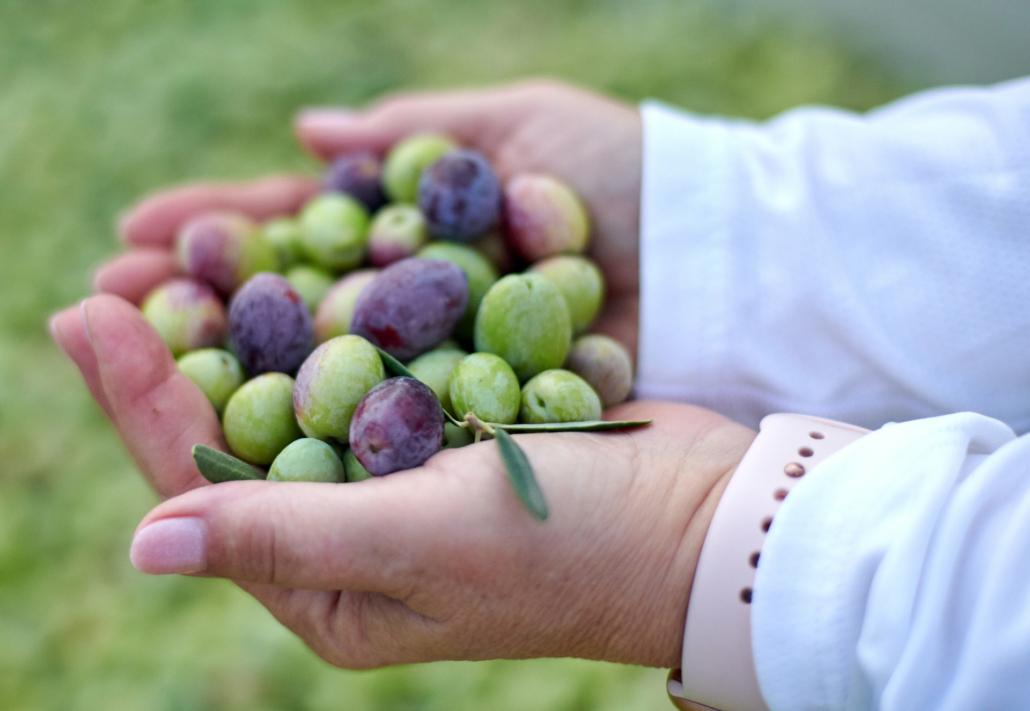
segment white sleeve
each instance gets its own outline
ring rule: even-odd
[[[761,553],[752,605],[754,657],[763,695],[773,711],[852,711],[872,709],[883,711],[955,711],[1028,708],[1030,696],[1030,434],[1018,439],[1004,423],[978,415],[960,414],[886,426],[831,456],[803,479],[780,507]]]
[[[884,423],[970,410],[992,416],[1022,432],[1030,430],[1030,87],[1029,79],[996,87],[940,90],[922,94],[866,115],[816,108],[799,109],[763,124],[696,117],[652,103],[643,104],[644,162],[641,220],[641,320],[637,396],[687,401],[714,409],[753,427],[770,412],[794,412],[823,416],[873,428]]]

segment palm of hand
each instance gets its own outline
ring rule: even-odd
[[[56,341],[73,359],[145,475],[163,497],[177,497],[152,511],[140,526],[171,519],[196,519],[203,530],[203,561],[189,571],[235,579],[322,656],[335,664],[356,668],[433,659],[568,655],[671,666],[678,651],[685,596],[708,520],[724,481],[754,434],[704,410],[652,403],[625,405],[610,414],[619,419],[656,419],[655,426],[625,433],[531,435],[520,439],[552,507],[546,525],[529,518],[509,489],[496,450],[489,442],[442,453],[419,469],[351,486],[241,482],[211,488],[199,477],[189,453],[193,443],[225,448],[217,417],[202,394],[176,367],[163,343],[135,309],[122,299],[100,295],[55,316],[50,325]],[[634,346],[636,339],[636,202],[639,189],[639,121],[634,111],[588,94],[549,85],[529,85],[496,92],[391,99],[364,116],[345,118],[310,113],[298,123],[301,137],[311,151],[323,156],[354,148],[380,150],[415,130],[443,130],[488,154],[505,176],[523,170],[546,170],[569,180],[589,203],[595,222],[594,252],[610,283],[609,309],[600,327]],[[98,288],[134,302],[177,270],[169,248],[178,225],[195,213],[214,208],[240,209],[260,219],[295,210],[317,187],[307,179],[280,177],[249,184],[190,186],[149,198],[123,221],[123,235],[134,249],[102,268],[95,277]],[[178,572],[158,537],[139,532],[133,558],[155,572]]]

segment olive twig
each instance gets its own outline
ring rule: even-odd
[[[474,429],[475,435],[474,443],[480,443],[483,433],[494,436],[498,425],[482,421],[474,413],[470,412],[465,415],[465,426],[470,426]]]

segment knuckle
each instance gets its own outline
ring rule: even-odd
[[[332,651],[332,663],[343,668],[358,670],[372,669],[387,665],[392,661],[386,652],[378,631],[382,622],[376,619],[376,593],[344,591],[341,595],[335,610],[326,618],[321,635]]]
[[[277,584],[279,575],[278,529],[283,525],[282,513],[266,500],[259,498],[252,500],[244,515],[239,518],[239,529],[226,542],[223,552],[223,557],[226,565],[239,579],[262,584]]]

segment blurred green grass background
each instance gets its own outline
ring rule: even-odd
[[[132,530],[155,500],[70,365],[51,344],[43,326],[49,313],[88,294],[90,270],[118,248],[111,224],[120,210],[157,186],[198,178],[242,178],[279,170],[317,171],[291,140],[290,119],[299,106],[333,104],[356,105],[393,89],[493,83],[530,75],[551,75],[635,101],[652,96],[696,110],[762,118],[800,103],[821,102],[862,110],[902,93],[897,72],[847,51],[846,44],[770,18],[714,11],[692,0],[441,0],[426,2],[350,0],[189,2],[185,0],[0,0],[0,709],[122,710],[265,709],[602,709],[665,708],[662,671],[569,660],[436,664],[358,673],[336,670],[318,660],[248,597],[224,581],[146,577],[133,571],[126,558]]]

